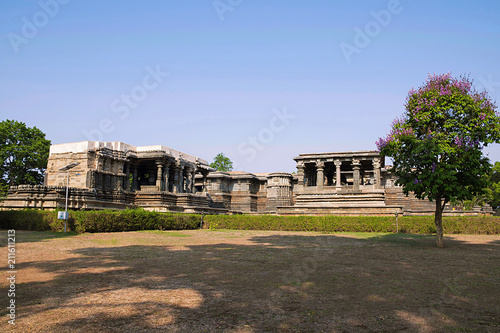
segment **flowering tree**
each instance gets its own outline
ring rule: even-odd
[[[406,110],[402,117],[393,121],[390,133],[384,138],[380,138],[376,144],[381,154],[393,158],[393,172],[398,178],[397,184],[402,185],[406,196],[411,190],[417,198],[430,200],[436,202],[435,219],[438,247],[443,247],[442,213],[445,205],[450,199],[465,200],[482,193],[485,188],[491,166],[487,157],[482,155],[482,148],[492,143],[500,143],[500,119],[495,104],[491,101],[486,92],[477,92],[472,85],[472,80],[465,76],[455,78],[448,74],[430,75],[424,85],[417,90],[410,90],[405,105]]]

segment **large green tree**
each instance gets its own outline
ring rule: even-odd
[[[224,171],[222,172],[232,171],[233,167],[233,164],[231,160],[222,153],[220,153],[215,156],[214,160],[210,165],[210,166],[218,171]]]
[[[491,174],[490,173],[489,183],[487,191],[487,195],[489,204],[494,208],[498,208],[500,205],[500,161],[499,163],[498,161],[494,163]]]
[[[51,142],[45,138],[45,134],[36,127],[27,127],[24,123],[13,120],[0,121],[0,186],[1,196],[5,195],[9,186],[23,184],[42,184],[47,164]]]
[[[479,92],[473,88],[473,82],[466,76],[455,78],[448,74],[430,75],[426,82],[417,90],[412,89],[408,94],[403,115],[393,121],[390,133],[384,138],[380,138],[376,143],[380,153],[393,159],[392,173],[398,177],[397,183],[402,185],[405,193],[414,192],[416,197],[436,201],[435,222],[437,234],[437,247],[443,247],[442,213],[445,206],[451,199],[467,200],[484,192],[491,167],[488,158],[483,155],[482,148],[492,143],[500,143],[500,119],[496,111],[496,106],[490,99],[485,91]]]

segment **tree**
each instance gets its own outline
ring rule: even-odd
[[[488,201],[490,205],[494,208],[496,208],[500,206],[500,162],[496,161],[498,162],[495,162],[491,173],[489,178],[489,182],[487,190]]]
[[[224,171],[222,172],[232,171],[233,169],[233,164],[231,160],[222,153],[219,153],[219,154],[215,156],[214,160],[210,165],[210,166],[218,171]]]
[[[35,127],[31,128],[26,126],[24,123],[13,120],[0,121],[0,189],[2,192],[0,195],[4,196],[10,186],[24,184],[43,184],[44,174],[47,164],[51,142],[45,138],[45,133]]]
[[[403,186],[404,193],[414,192],[417,198],[435,201],[436,207],[435,212],[436,240],[438,248],[443,246],[442,211],[449,200],[467,200],[484,192],[491,166],[488,159],[482,153],[482,148],[492,143],[500,143],[500,119],[496,110],[496,106],[490,99],[486,92],[478,92],[473,88],[472,81],[466,75],[454,79],[449,73],[440,75],[430,75],[425,83],[417,90],[409,90],[405,105],[406,110],[401,119],[396,118],[392,124],[390,133],[384,138],[380,138],[376,144],[381,154],[393,158],[393,165],[391,172],[398,177],[397,183]]]

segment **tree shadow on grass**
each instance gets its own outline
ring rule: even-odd
[[[458,329],[492,332],[499,327],[498,317],[499,303],[491,291],[500,289],[499,270],[500,247],[497,241],[486,244],[467,244],[454,240],[447,240],[448,248],[438,249],[432,246],[435,238],[385,235],[364,239],[359,239],[337,235],[284,235],[252,236],[248,245],[228,241],[210,245],[189,244],[182,247],[154,245],[140,245],[78,248],[72,251],[76,258],[22,263],[18,265],[19,272],[29,269],[52,274],[50,279],[19,285],[19,327],[36,327],[52,331],[105,331],[234,332],[325,332],[405,331],[414,332]]]

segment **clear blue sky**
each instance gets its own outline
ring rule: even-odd
[[[161,144],[210,160],[221,151],[238,163],[237,168],[248,172],[296,171],[293,157],[301,153],[376,149],[374,142],[388,131],[392,120],[403,113],[405,97],[409,89],[421,85],[429,73],[470,74],[479,89],[487,89],[494,100],[500,101],[500,1],[409,1],[255,0],[115,1],[72,0],[10,1],[0,1],[0,114],[2,119],[15,119],[40,128],[54,144],[100,138],[104,141],[122,141],[135,146]],[[486,150],[493,161],[500,160],[500,146],[496,145]]]

